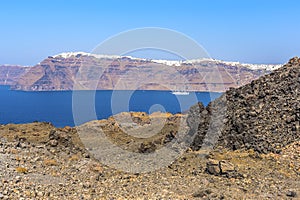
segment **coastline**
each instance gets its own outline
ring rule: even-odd
[[[75,128],[70,127],[56,128],[49,123],[13,124],[0,126],[0,174],[2,178],[0,184],[3,189],[2,195],[7,199],[34,198],[96,199],[123,198],[134,199],[142,197],[152,199],[194,199],[198,198],[217,199],[283,199],[298,198],[300,194],[300,165],[299,104],[298,95],[299,89],[300,59],[294,57],[289,63],[279,70],[242,87],[237,89],[231,89],[223,95],[205,107],[201,104],[193,105],[187,115],[156,113],[151,116],[144,113],[125,113],[103,120],[92,121]],[[157,157],[150,163],[146,158],[168,147],[172,150],[179,142],[183,142],[183,147],[187,147],[166,165],[162,164],[167,160],[168,155]],[[179,130],[182,126],[187,131],[188,136],[182,138]],[[131,162],[135,154],[144,158]],[[149,167],[141,168],[135,168],[141,163]],[[123,153],[113,150],[114,145],[118,147]],[[219,135],[220,121],[224,126]],[[151,127],[152,122],[157,122],[163,126],[155,125]],[[158,127],[156,134],[149,134]],[[274,123],[281,125],[274,129]],[[156,170],[146,170],[154,166]],[[226,120],[219,115],[223,113]],[[104,149],[104,155],[99,153]],[[99,129],[103,134],[99,136]],[[107,161],[112,161],[111,165]]]

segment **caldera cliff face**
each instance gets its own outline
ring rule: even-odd
[[[270,73],[272,69],[280,67],[280,65],[256,65],[244,64],[220,61],[209,59],[185,61],[175,61],[171,62],[160,60],[151,60],[122,56],[109,56],[79,53],[71,53],[69,54],[63,54],[48,58],[23,73],[16,81],[11,84],[11,89],[17,90],[36,91],[45,91],[68,90],[78,89],[81,90],[175,90],[201,91],[222,92],[228,90],[231,86],[235,88],[244,85],[261,76]]]

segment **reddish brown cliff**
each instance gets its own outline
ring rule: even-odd
[[[237,63],[219,61],[210,59],[203,60],[179,61],[148,60],[129,57],[96,55],[80,53],[72,53],[68,54],[63,54],[53,57],[49,57],[22,75],[16,84],[12,85],[11,89],[34,91],[69,90],[74,89],[74,83],[76,82],[75,89],[86,90],[137,90],[178,90],[223,92],[231,87],[237,87],[248,83],[262,75],[269,73],[272,68],[278,68],[278,65],[249,65]]]

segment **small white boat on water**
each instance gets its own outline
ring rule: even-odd
[[[177,95],[189,95],[189,92],[187,91],[172,91],[172,94]]]

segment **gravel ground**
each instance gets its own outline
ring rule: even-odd
[[[34,124],[0,126],[0,133],[1,138],[0,147],[0,189],[0,199],[288,199],[292,198],[299,199],[300,191],[300,142],[295,142],[283,148],[281,154],[260,154],[252,150],[231,151],[224,149],[220,149],[209,152],[189,150],[171,164],[155,171],[144,173],[127,173],[104,165],[92,157],[77,140],[75,130],[71,128],[57,129],[46,123],[32,123]]]

